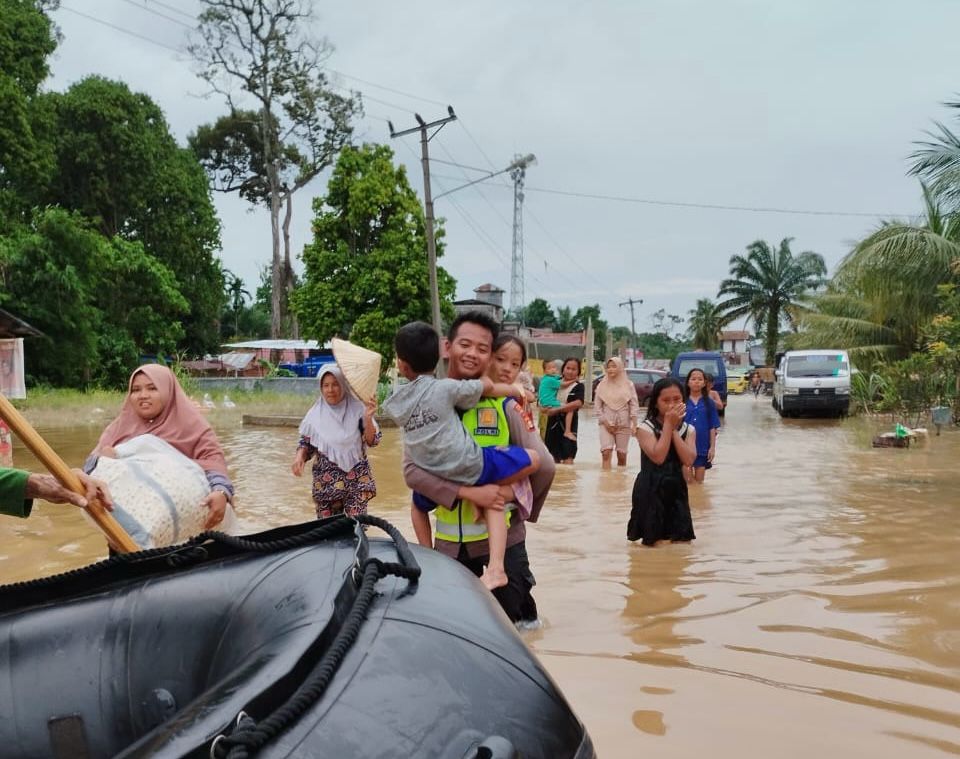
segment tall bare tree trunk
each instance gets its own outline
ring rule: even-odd
[[[292,267],[290,232],[290,227],[292,215],[292,192],[287,191],[285,197],[285,213],[282,226],[284,250],[284,284],[283,305],[284,315],[290,317],[291,338],[299,339],[299,329],[297,317],[289,307],[290,297],[294,289],[294,275]]]
[[[264,161],[267,173],[270,204],[272,244],[271,291],[271,337],[275,339],[280,337],[282,332],[284,296],[285,288],[280,246],[280,193],[278,171],[273,154],[273,134],[270,128],[269,108],[265,105],[261,110],[261,127],[264,150]],[[269,91],[265,82],[264,91]]]

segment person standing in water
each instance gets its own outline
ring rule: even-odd
[[[312,495],[316,508],[317,519],[343,513],[351,517],[366,513],[368,503],[376,494],[376,485],[366,453],[367,448],[379,445],[381,432],[375,418],[377,405],[375,399],[367,406],[350,393],[340,368],[329,366],[319,372],[320,396],[305,416],[299,428],[300,439],[291,469],[294,476],[301,476],[307,461],[314,457]]]
[[[684,470],[693,464],[696,454],[696,431],[684,421],[686,410],[683,387],[677,379],[668,377],[656,381],[651,393],[646,420],[638,426],[636,436],[641,448],[641,470],[635,481],[632,496],[632,506],[626,537],[631,541],[641,540],[645,546],[654,546],[659,540],[688,541],[695,539]]]
[[[686,380],[686,389],[687,395],[685,420],[696,432],[696,445],[697,455],[687,471],[687,481],[700,483],[704,482],[705,470],[711,468],[716,449],[717,431],[720,427],[720,421],[716,406],[707,394],[705,373],[699,369],[692,369],[688,374]]]
[[[410,380],[383,403],[384,411],[402,428],[404,453],[420,468],[464,485],[511,485],[519,502],[523,502],[528,516],[533,506],[533,495],[526,477],[540,467],[538,451],[509,445],[497,440],[498,418],[494,410],[485,410],[478,419],[479,441],[467,433],[457,412],[473,408],[484,398],[501,400],[512,395],[524,396],[522,389],[512,384],[497,383],[486,376],[476,379],[438,379],[432,376],[440,357],[439,336],[431,326],[422,322],[412,322],[399,329],[394,340],[399,374]],[[478,518],[485,523],[489,539],[489,563],[480,578],[490,591],[509,583],[504,563],[508,525],[504,522],[502,502],[499,509],[480,508]],[[415,493],[411,517],[420,544],[433,545],[427,513],[437,504]]]
[[[602,465],[602,469],[610,469],[613,450],[616,449],[617,465],[621,467],[626,466],[629,441],[635,430],[639,413],[639,404],[635,386],[625,371],[622,360],[618,357],[611,357],[605,364],[605,377],[598,383],[595,395],[595,412],[598,419]]]

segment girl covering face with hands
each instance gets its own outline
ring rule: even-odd
[[[641,470],[637,477],[633,488],[631,513],[627,533],[628,541],[642,540],[643,545],[654,546],[659,540],[688,541],[695,539],[689,505],[684,469],[692,464],[696,456],[696,431],[683,421],[686,411],[683,387],[677,379],[667,377],[660,380],[654,385],[649,401],[647,419],[637,427],[636,436],[641,448]]]

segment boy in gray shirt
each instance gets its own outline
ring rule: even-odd
[[[482,397],[517,396],[521,391],[515,386],[497,383],[486,377],[474,380],[437,379],[432,375],[439,360],[439,336],[431,326],[423,322],[412,322],[398,330],[395,341],[398,371],[411,382],[400,388],[383,403],[383,409],[402,429],[405,449],[411,460],[422,469],[444,479],[467,485],[499,484],[504,485],[525,482],[528,475],[539,469],[539,457],[536,451],[513,446],[480,446],[466,430],[457,413],[474,407]],[[489,536],[489,563],[480,579],[490,590],[508,584],[504,565],[507,525],[500,511],[480,508]],[[429,535],[429,519],[425,511],[431,507],[415,492],[412,518],[416,528],[418,519],[425,522]]]

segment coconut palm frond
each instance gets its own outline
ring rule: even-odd
[[[960,244],[926,228],[897,223],[878,229],[858,244],[839,265],[833,281],[843,290],[855,286],[865,293],[902,289],[906,285],[918,291],[930,292],[950,277],[952,262],[960,257]]]
[[[822,256],[809,251],[794,255],[790,248],[792,238],[784,238],[776,248],[761,240],[754,241],[746,247],[746,256],[738,254],[731,257],[729,263],[730,277],[720,283],[718,297],[728,296],[717,304],[717,309],[729,320],[747,316],[757,325],[757,332],[763,331],[767,359],[771,360],[776,350],[781,325],[784,321],[792,327],[796,326],[797,316],[805,307],[801,300],[806,294],[824,285],[826,266]]]
[[[956,204],[960,199],[960,137],[940,122],[935,122],[936,131],[927,132],[929,139],[915,143],[920,147],[909,156],[913,163],[908,173],[923,177],[937,194],[952,204]]]
[[[846,349],[875,344],[894,345],[898,336],[894,330],[887,326],[868,319],[849,316],[843,316],[818,313],[804,315],[802,322],[804,341],[812,343],[809,347],[815,347],[816,343]]]

